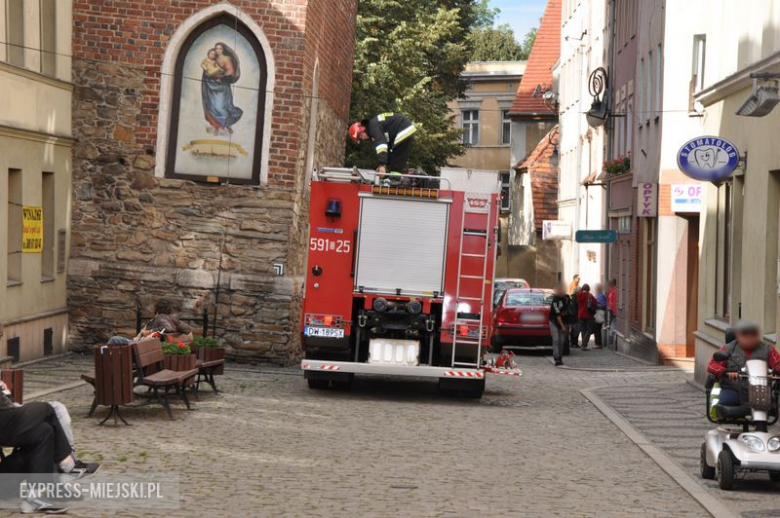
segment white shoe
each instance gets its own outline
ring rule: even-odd
[[[38,513],[45,514],[64,514],[68,512],[69,508],[48,503],[39,499],[25,499],[21,505],[21,513],[26,514]]]

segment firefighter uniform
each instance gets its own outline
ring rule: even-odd
[[[405,171],[411,149],[413,138],[416,128],[412,122],[401,113],[382,113],[366,122],[366,131],[374,143],[379,164],[387,167],[388,173],[401,173]]]

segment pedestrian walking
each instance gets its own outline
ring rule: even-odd
[[[614,329],[615,325],[617,309],[617,283],[616,279],[611,279],[608,284],[607,297],[607,308],[608,324],[611,329]]]
[[[593,332],[595,320],[595,315],[598,306],[595,298],[590,291],[590,287],[586,282],[577,294],[577,313],[579,324],[579,332],[582,336],[582,340],[581,349],[586,350],[590,341],[590,337]]]
[[[549,324],[551,333],[553,349],[553,355],[556,367],[563,365],[562,357],[567,339],[568,329],[567,321],[570,298],[565,292],[563,285],[557,285],[554,290],[554,295],[551,304],[549,318]]]
[[[568,317],[567,321],[569,330],[567,337],[569,341],[570,347],[579,347],[578,341],[579,335],[578,307],[577,295],[579,291],[578,286],[569,297],[568,312]]]
[[[603,346],[602,339],[602,331],[603,327],[606,322],[607,300],[606,294],[604,292],[602,284],[597,284],[595,287],[595,296],[597,303],[597,309],[594,318],[594,329],[593,329],[596,348],[599,348]]]

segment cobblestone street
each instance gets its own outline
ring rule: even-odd
[[[309,391],[298,370],[231,364],[220,381],[221,395],[203,394],[190,413],[179,406],[171,423],[158,406],[123,411],[132,427],[96,426],[107,410],[101,408],[93,419],[86,419],[92,392],[86,385],[42,397],[64,402],[72,411],[79,450],[84,458],[103,462],[105,473],[178,472],[183,482],[180,515],[206,515],[425,516],[507,515],[524,516],[622,516],[634,512],[649,516],[707,516],[706,511],[580,394],[581,388],[604,387],[607,394],[622,394],[658,383],[685,384],[685,374],[671,369],[641,369],[622,372],[602,372],[554,368],[544,356],[518,356],[524,378],[491,377],[482,401],[449,399],[438,396],[435,382],[358,377],[351,392]],[[70,357],[26,367],[28,394],[75,381],[91,365],[87,357]],[[571,364],[580,355],[592,355],[591,365],[626,367],[624,358],[605,351],[573,352]],[[77,510],[79,515],[102,516],[100,511]],[[139,516],[139,510],[128,510],[126,516]]]

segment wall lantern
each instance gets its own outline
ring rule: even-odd
[[[548,141],[553,147],[549,160],[550,165],[554,168],[558,168],[560,161],[560,155],[558,147],[559,137],[559,131],[557,125],[548,135]]]
[[[753,80],[753,91],[736,112],[738,116],[759,117],[763,117],[769,114],[780,101],[780,96],[778,86],[778,79],[780,79],[780,74],[776,73],[753,73],[749,75]],[[758,83],[760,79],[768,82],[760,87]]]
[[[607,105],[608,79],[606,70],[600,66],[592,72],[589,78],[588,84],[589,92],[593,97],[593,101],[591,107],[586,114],[587,124],[592,127],[597,128],[603,126],[609,116],[609,110]]]

